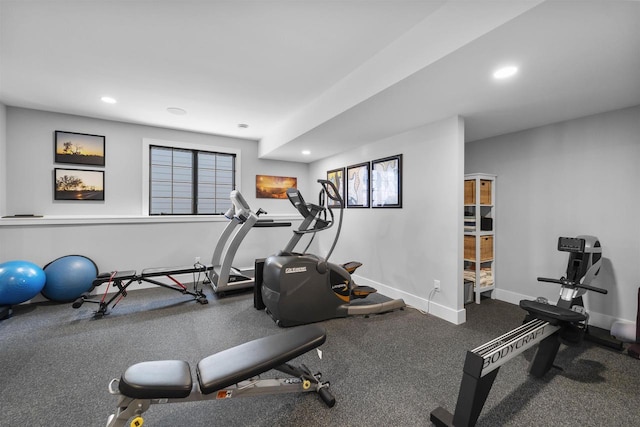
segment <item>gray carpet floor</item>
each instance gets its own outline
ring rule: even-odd
[[[94,320],[90,304],[75,310],[68,304],[41,303],[15,307],[13,317],[0,322],[0,426],[104,426],[117,401],[107,390],[108,383],[132,364],[144,360],[183,359],[194,365],[203,357],[252,339],[283,332],[263,311],[254,310],[252,294],[247,293],[218,298],[211,295],[209,305],[199,305],[185,296],[159,288],[130,292],[110,315]],[[382,315],[331,320],[320,323],[328,330],[321,361],[314,350],[297,359],[329,381],[337,402],[334,408],[327,408],[315,393],[308,393],[153,406],[145,415],[145,426],[405,426],[430,425],[429,413],[439,406],[454,410],[466,351],[521,324],[524,312],[517,306],[493,300],[484,300],[481,305],[467,305],[467,322],[460,327],[410,308]],[[586,342],[574,347],[562,346],[555,363],[562,369],[553,369],[542,380],[529,377],[526,370],[534,352],[530,349],[501,368],[478,422],[478,426],[609,426],[640,425],[640,362],[626,355]]]

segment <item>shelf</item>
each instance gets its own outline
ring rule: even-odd
[[[496,275],[495,270],[495,237],[496,233],[495,208],[495,175],[481,174],[470,174],[465,176],[464,187],[464,221],[463,225],[464,247],[463,261],[465,265],[464,275],[464,283],[465,301],[470,302],[472,296],[475,303],[480,304],[481,294],[495,290]],[[491,283],[485,286],[476,285],[476,276],[479,282]],[[491,292],[491,297],[495,299],[495,293]]]
[[[479,237],[486,236],[492,236],[495,234],[494,231],[469,231],[465,230],[464,233],[465,235],[474,236],[481,236]]]

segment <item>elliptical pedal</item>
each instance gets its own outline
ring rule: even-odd
[[[353,274],[357,268],[358,268],[364,264],[361,263],[356,261],[352,261],[341,265],[341,267],[345,269],[349,274]]]
[[[352,290],[352,298],[355,299],[365,298],[369,295],[378,291],[374,288],[369,286],[363,285],[356,285]]]

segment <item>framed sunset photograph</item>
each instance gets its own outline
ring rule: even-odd
[[[54,168],[54,200],[74,200],[85,201],[89,200],[100,201],[104,201],[104,171],[94,170],[68,169]]]
[[[75,164],[93,166],[105,166],[105,136],[79,133],[62,131],[55,131],[54,142],[54,159],[56,163],[60,163]]]
[[[297,188],[297,177],[288,177],[264,175],[256,175],[256,198],[287,199],[286,190],[289,188]]]

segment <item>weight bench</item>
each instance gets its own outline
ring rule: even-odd
[[[94,314],[97,318],[109,313],[110,309],[113,309],[121,299],[127,296],[127,289],[131,284],[144,282],[169,289],[192,296],[195,300],[201,304],[207,304],[208,300],[205,294],[199,289],[200,275],[203,274],[203,284],[206,277],[206,272],[212,269],[212,267],[197,263],[192,266],[167,268],[165,267],[144,269],[139,276],[135,270],[121,271],[115,271],[108,273],[99,274],[97,278],[93,280],[91,289],[75,300],[72,305],[73,308],[80,308],[85,302],[98,304],[99,308]],[[188,290],[187,286],[177,280],[173,276],[180,274],[194,274],[193,291]],[[102,283],[108,283],[107,287],[101,299],[94,299],[90,292]],[[108,289],[112,286],[119,289],[111,298],[107,300]],[[155,278],[165,277],[171,280],[175,285],[163,283]]]
[[[166,360],[142,362],[130,366],[119,379],[113,379],[108,385],[109,393],[118,397],[118,405],[115,413],[108,418],[107,427],[123,427],[131,419],[130,426],[141,426],[143,422],[142,415],[152,404],[161,404],[222,399],[294,392],[317,392],[328,407],[335,406],[335,399],[328,389],[329,383],[320,381],[321,373],[311,374],[306,365],[294,366],[287,362],[322,345],[326,339],[326,331],[317,325],[307,325],[283,333],[257,339],[217,353],[203,359],[197,363],[196,374],[197,380],[194,384],[189,364],[181,360]],[[272,369],[287,374],[289,378],[260,379],[259,375]]]

